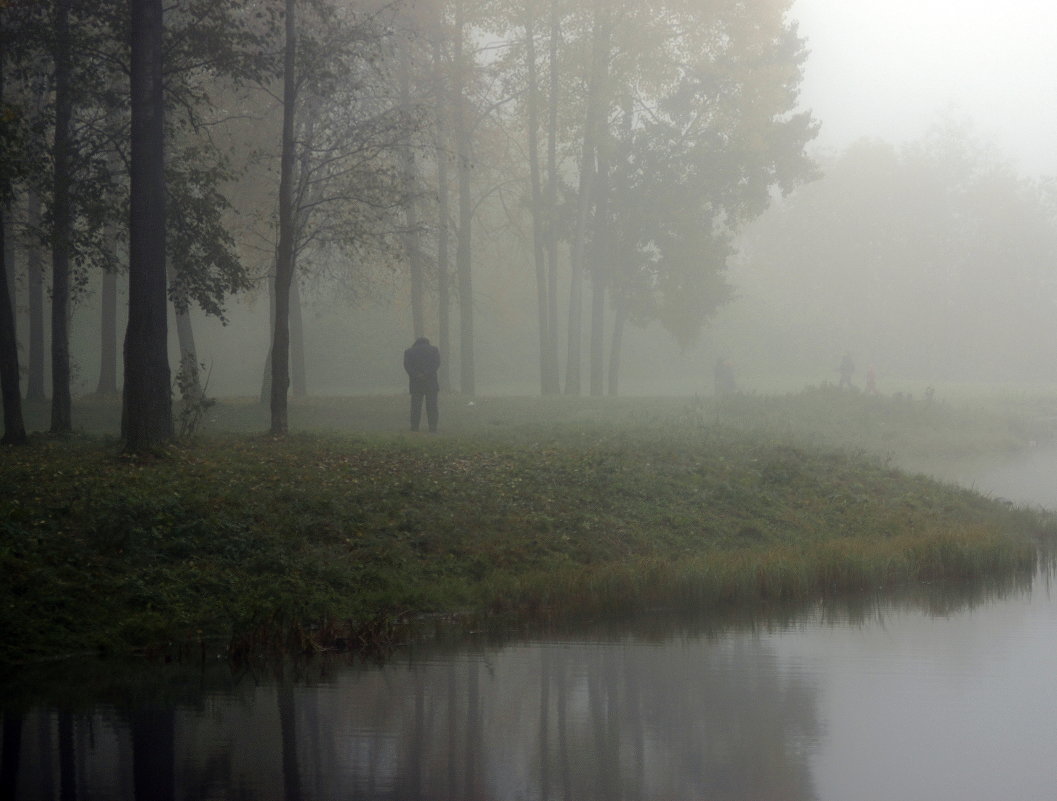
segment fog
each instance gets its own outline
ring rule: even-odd
[[[921,392],[925,386],[971,385],[1048,386],[1057,381],[1053,363],[1057,221],[1046,178],[1057,173],[1057,119],[1052,102],[1057,90],[1050,37],[1057,24],[1057,7],[1026,0],[999,5],[951,0],[795,0],[790,10],[809,51],[798,103],[821,124],[807,150],[821,168],[820,177],[784,197],[776,190],[770,210],[740,231],[725,273],[734,295],[684,348],[655,321],[625,333],[621,394],[712,393],[714,363],[721,357],[733,362],[739,390],[779,392],[835,380],[841,354],[850,350],[858,366],[855,381],[861,387],[868,366],[876,368],[880,392]],[[409,279],[400,268],[356,299],[318,277],[309,258],[301,272],[307,380],[309,394],[398,393],[406,386],[399,355],[412,339]],[[503,230],[498,203],[479,207],[473,256],[477,394],[538,394],[539,348],[531,243],[524,231]],[[259,391],[268,351],[270,303],[262,280],[257,289],[228,301],[226,324],[193,310],[199,361],[206,367],[210,394],[252,396]],[[91,393],[98,373],[98,278],[91,276],[74,310],[72,346],[74,394]],[[443,354],[447,369],[457,370],[457,304],[452,297],[452,352]],[[424,333],[436,342],[438,317],[433,297]],[[24,285],[18,286],[20,336],[26,328]],[[559,320],[567,316],[565,265]],[[174,340],[170,360],[179,363]]]
[[[952,110],[971,119],[985,137],[993,139],[1019,170],[1030,176],[1057,174],[1057,153],[1051,145],[1057,136],[1057,114],[1049,100],[1057,90],[1057,73],[1054,69],[1051,33],[1057,23],[1057,8],[1040,0],[1016,0],[1001,4],[972,0],[795,0],[792,11],[811,52],[802,86],[802,100],[824,123],[815,145],[832,150],[842,148],[864,135],[899,143],[921,137],[940,113]]]

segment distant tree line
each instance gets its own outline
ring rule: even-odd
[[[1057,302],[1057,205],[1053,180],[1023,177],[965,122],[942,117],[922,138],[900,146],[866,138],[821,161],[826,176],[779,202],[744,231],[729,270],[739,289],[741,312],[757,322],[757,331],[743,334],[761,344],[761,358],[803,369],[812,361],[824,360],[831,376],[843,349],[854,350],[861,376],[870,362],[886,377],[912,377],[927,381],[1057,381],[1051,346]]]
[[[818,126],[796,103],[806,52],[784,0],[528,0],[424,0],[414,3],[328,0],[130,0],[5,0],[0,3],[2,62],[0,194],[5,242],[0,300],[0,359],[7,442],[24,439],[20,405],[23,366],[29,399],[40,402],[50,382],[51,432],[71,430],[68,320],[92,273],[104,272],[98,392],[117,393],[116,283],[127,275],[129,311],[123,349],[123,437],[130,451],[150,449],[173,435],[172,386],[190,406],[203,398],[189,308],[223,318],[230,297],[267,284],[272,302],[271,348],[261,397],[270,405],[272,433],[287,431],[287,394],[305,391],[298,346],[299,284],[323,278],[357,286],[388,273],[406,277],[409,334],[433,332],[457,369],[459,392],[475,395],[474,273],[490,268],[473,257],[484,241],[496,239],[534,274],[540,392],[579,394],[617,393],[626,326],[658,321],[685,346],[731,294],[723,272],[738,230],[765,211],[772,198],[816,176],[804,150]],[[167,358],[167,303],[174,307],[180,358],[174,377]],[[17,344],[12,287],[24,291],[28,331]],[[51,382],[44,381],[44,341],[50,342]],[[50,338],[43,333],[50,299]]]

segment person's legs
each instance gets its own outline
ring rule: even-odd
[[[439,415],[438,404],[438,395],[434,392],[426,394],[426,408],[428,425],[431,432],[437,432]]]
[[[418,431],[420,424],[423,398],[423,394],[419,393],[411,393],[410,421],[410,426],[412,431]]]

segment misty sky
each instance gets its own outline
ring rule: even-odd
[[[818,146],[836,150],[863,136],[872,135],[897,143],[921,136],[945,110],[971,119],[977,134],[994,143],[1025,174],[1057,174],[1057,4],[1046,0],[795,0],[792,11],[811,50],[802,90],[802,105],[812,109],[823,124]]]

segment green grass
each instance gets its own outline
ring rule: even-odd
[[[290,422],[303,430],[279,441],[259,433],[267,415],[249,401],[217,404],[208,431],[152,460],[122,457],[114,440],[87,434],[61,438],[35,435],[31,446],[0,451],[0,631],[0,662],[16,663],[74,653],[170,649],[209,640],[239,652],[273,646],[308,648],[386,636],[398,622],[428,613],[535,618],[580,617],[660,606],[689,609],[802,600],[944,578],[978,578],[1033,570],[1039,538],[1053,535],[1054,521],[1042,512],[1011,508],[964,489],[905,474],[860,448],[862,398],[751,398],[739,410],[676,399],[482,399],[471,406],[446,397],[440,436],[404,433],[405,398],[324,399],[294,403]],[[1014,437],[1004,423],[979,413],[976,439],[952,427],[919,411],[890,424],[913,442],[932,426],[932,441],[948,449],[1004,447]],[[114,421],[113,403],[79,403],[77,415],[103,430]],[[844,417],[833,410],[852,403]]]

